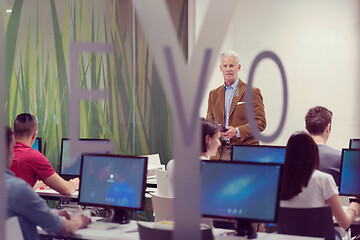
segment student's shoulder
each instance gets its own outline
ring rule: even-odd
[[[8,193],[9,194],[13,194],[16,196],[23,196],[25,197],[27,193],[33,194],[32,193],[34,192],[30,185],[22,179],[17,177],[13,175],[8,175],[6,178],[6,186]]]
[[[323,185],[327,182],[333,182],[334,180],[332,176],[332,175],[329,174],[321,171],[319,170],[315,170],[312,176],[313,180],[315,180],[318,184]]]
[[[331,147],[327,145],[319,144],[318,143],[318,148],[320,152],[322,152],[335,155],[341,155],[341,151],[337,149]]]

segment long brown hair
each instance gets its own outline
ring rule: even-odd
[[[307,187],[312,174],[319,166],[319,157],[318,148],[316,144],[310,135],[304,132],[296,132],[289,138],[286,149],[284,169],[284,173],[282,191],[282,200],[289,200],[300,193],[303,187]]]

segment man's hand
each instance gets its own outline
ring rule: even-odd
[[[68,221],[71,217],[67,211],[61,210],[62,211],[57,211],[57,214],[64,217],[65,217]]]
[[[236,136],[237,132],[236,128],[231,126],[227,126],[229,127],[226,127],[227,131],[222,133],[222,137],[227,138],[225,139],[230,139],[235,136]]]
[[[74,185],[75,189],[78,190],[79,188],[79,178],[72,178],[74,179],[70,179],[69,182]]]

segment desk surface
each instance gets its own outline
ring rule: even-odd
[[[56,190],[46,187],[48,188],[42,189],[35,189],[35,192],[39,194],[38,195],[45,199],[50,200],[69,201],[67,202],[73,201],[78,201],[79,191],[74,191],[72,194],[68,195],[63,195],[56,191]],[[151,193],[156,191],[156,188],[148,187],[146,190],[145,198],[151,198],[151,195],[147,193]]]
[[[114,228],[110,229],[100,229],[89,225],[89,227],[76,231],[75,234],[66,237],[77,239],[86,239],[93,240],[97,239],[106,240],[140,240],[138,229],[136,221],[131,221],[129,224],[119,225]],[[257,239],[262,240],[320,240],[323,238],[318,238],[295,236],[281,234],[270,233],[260,233],[259,231]],[[246,237],[241,237],[230,235],[228,235],[229,230],[219,229],[213,228],[213,234],[215,240],[246,240]],[[40,235],[48,235],[45,231],[38,227],[38,231]],[[56,236],[59,237],[65,237],[63,236]]]
[[[42,197],[48,199],[54,198],[54,200],[69,201],[78,199],[79,192],[77,191],[76,191],[69,195],[63,195],[58,192],[55,190],[48,187],[44,188],[46,189],[35,189],[35,193],[36,192]]]

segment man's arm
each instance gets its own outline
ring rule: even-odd
[[[253,110],[254,114],[255,122],[260,132],[262,132],[266,127],[266,122],[265,111],[263,102],[263,98],[260,89],[256,88],[253,88]],[[237,126],[240,132],[240,137],[241,141],[243,141],[248,138],[253,136],[251,132],[250,126],[248,122],[247,124],[241,126]]]
[[[62,178],[56,173],[55,173],[43,180],[44,183],[53,189],[59,192],[60,194],[64,195],[68,195],[70,194],[79,188],[79,178],[75,178],[68,181],[67,181]]]
[[[212,108],[213,104],[211,98],[211,96],[212,92],[209,93],[208,102],[208,106],[206,119],[208,119],[214,121],[214,119],[215,121],[214,116],[212,111],[213,107]]]
[[[82,214],[78,214],[80,215],[75,215],[70,217],[72,218],[64,220],[64,223],[61,229],[58,233],[60,235],[66,235],[74,233],[77,230],[85,227],[91,222],[90,218],[89,218]]]

